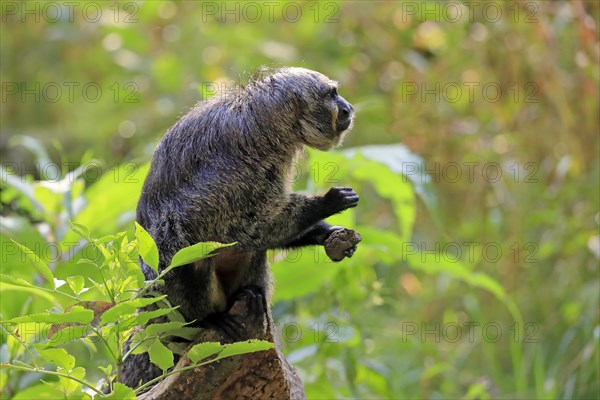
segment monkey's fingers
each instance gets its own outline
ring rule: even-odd
[[[332,187],[327,193],[324,197],[324,199],[332,214],[340,212],[346,209],[356,207],[359,200],[359,196],[352,188],[348,187]]]
[[[348,204],[349,207],[356,207],[359,201],[359,197],[358,194],[354,194],[352,195],[346,196],[344,200],[346,204]]]
[[[253,323],[258,324],[262,322],[264,318],[265,314],[264,298],[261,293],[257,293],[257,295],[250,301],[248,311],[248,316],[252,321]]]
[[[357,248],[357,246],[355,245],[350,248],[349,248],[344,251],[344,255],[348,258],[351,258],[356,250]]]

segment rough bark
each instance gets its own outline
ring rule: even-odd
[[[242,298],[235,303],[229,313],[238,317],[246,329],[247,337],[275,342],[275,348],[270,350],[230,357],[192,370],[182,372],[168,377],[137,398],[144,400],[189,399],[298,399],[305,399],[303,385],[294,368],[289,365],[280,350],[270,310],[260,324],[245,318],[247,306],[246,299]],[[217,329],[205,329],[190,346],[204,342],[229,342]],[[182,368],[193,364],[185,353],[174,368]]]

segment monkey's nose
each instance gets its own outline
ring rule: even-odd
[[[349,120],[352,116],[353,110],[352,106],[348,104],[349,105],[344,105],[340,107],[339,112],[339,117],[340,122],[343,122]]]

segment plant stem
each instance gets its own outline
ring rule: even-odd
[[[160,274],[153,280],[150,283],[146,285],[140,290],[137,293],[134,297],[134,299],[141,297],[141,295],[153,286],[158,280],[162,279],[167,271],[165,270]]]
[[[117,356],[112,350],[109,343],[108,342],[102,335],[100,331],[96,329],[92,326],[90,325],[92,330],[103,342],[109,351],[111,355],[115,361],[115,363],[118,363],[119,359],[118,360]]]
[[[31,372],[36,372],[49,375],[57,376],[73,380],[87,387],[92,390],[99,395],[104,396],[104,393],[99,390],[92,384],[78,378],[62,373],[54,371],[50,371],[39,368],[30,367],[24,366],[19,366],[7,363],[0,363],[0,366],[9,368]]]
[[[123,361],[125,361],[135,349],[141,345],[145,342],[149,340],[155,339],[159,339],[157,335],[153,335],[145,338],[134,346],[135,347],[130,348],[128,352],[123,355]]]
[[[198,363],[191,365],[178,369],[173,370],[149,381],[144,384],[136,389],[135,390],[136,394],[148,387],[151,386],[167,377],[182,372],[194,369],[201,366],[217,361],[216,358],[205,362]]]

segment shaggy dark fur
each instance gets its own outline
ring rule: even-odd
[[[161,270],[168,266],[173,255],[182,248],[199,242],[212,241],[224,243],[238,242],[235,247],[220,252],[216,256],[191,265],[175,269],[165,278],[165,286],[157,289],[165,292],[171,304],[177,307],[187,320],[201,322],[225,314],[235,293],[249,287],[266,305],[271,295],[271,278],[266,256],[267,249],[323,244],[331,233],[342,228],[329,226],[323,219],[358,204],[358,195],[350,188],[333,188],[324,196],[307,196],[291,192],[291,174],[295,160],[301,155],[305,145],[324,150],[338,146],[353,123],[353,107],[337,93],[337,83],[317,72],[301,68],[284,68],[259,71],[246,85],[198,104],[168,131],[156,149],[137,209],[137,220],[153,237],[159,249]],[[130,357],[123,370],[123,382],[133,387],[160,374],[145,354]],[[142,262],[142,268],[147,280],[156,277],[156,273]]]

